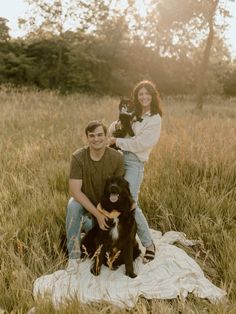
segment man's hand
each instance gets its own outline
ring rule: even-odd
[[[109,227],[106,223],[106,221],[108,218],[104,215],[103,214],[98,212],[96,216],[96,218],[98,222],[100,229],[104,230],[104,231],[109,229]]]

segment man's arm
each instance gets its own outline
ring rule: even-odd
[[[106,219],[108,219],[102,214],[101,214],[84,193],[81,191],[82,185],[82,180],[80,179],[69,179],[69,191],[71,196],[87,210],[97,219],[99,226],[102,230],[107,230],[107,228],[109,228],[106,223]]]

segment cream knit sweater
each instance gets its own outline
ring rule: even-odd
[[[136,154],[140,161],[144,162],[148,160],[150,154],[153,147],[158,141],[160,137],[161,125],[161,118],[159,114],[157,114],[150,116],[150,112],[146,112],[142,117],[142,122],[137,121],[132,124],[132,128],[135,134],[135,137],[117,138],[116,144],[120,149],[124,151],[128,151]],[[114,121],[109,128],[109,133],[112,134],[115,129],[115,125],[117,121]]]

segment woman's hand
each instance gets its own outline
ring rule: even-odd
[[[122,125],[120,120],[118,120],[115,124],[115,130],[120,130]]]
[[[111,145],[117,144],[116,143],[116,138],[114,137],[110,137],[108,140],[108,144]]]

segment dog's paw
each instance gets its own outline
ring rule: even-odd
[[[131,278],[135,278],[138,276],[133,272],[129,273],[127,273],[125,274]]]
[[[112,265],[111,270],[114,271],[118,269],[119,267],[119,265]]]
[[[94,266],[91,267],[90,271],[94,276],[98,276],[100,273],[100,268],[99,268],[94,265]]]

